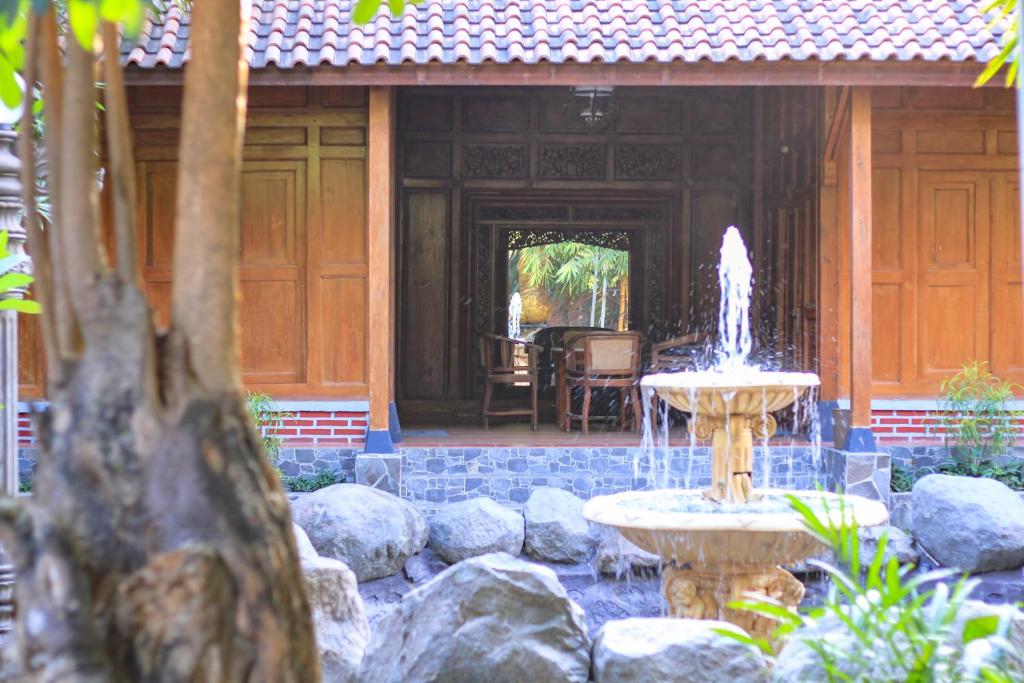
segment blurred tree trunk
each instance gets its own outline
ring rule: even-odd
[[[199,0],[192,5],[191,60],[186,70],[181,142],[179,152],[172,325],[158,334],[134,269],[134,164],[114,26],[103,26],[107,154],[98,154],[95,78],[98,56],[60,29],[53,9],[29,21],[26,74],[31,84],[38,66],[44,101],[49,185],[54,224],[44,232],[35,219],[33,187],[24,187],[32,250],[44,255],[54,269],[35,284],[46,306],[49,411],[37,417],[38,465],[32,499],[0,502],[0,529],[17,567],[14,649],[23,681],[256,681],[304,683],[319,680],[319,661],[286,498],[247,416],[238,370],[236,293],[241,154],[247,74],[242,45],[249,20],[237,1]],[[109,158],[105,180],[113,185],[117,269],[110,268],[100,239],[96,159]],[[31,164],[31,140],[22,146],[22,159]]]

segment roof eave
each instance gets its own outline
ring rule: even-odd
[[[495,63],[413,64],[389,65],[385,64],[280,68],[274,66],[250,69],[250,84],[254,86],[337,86],[346,85],[447,86],[487,85],[492,86],[565,86],[578,84],[628,86],[705,86],[709,85],[746,86],[908,85],[925,86],[973,86],[984,65],[972,60],[955,62],[948,60],[876,61],[760,60],[756,61],[641,63]],[[177,84],[181,82],[182,69],[163,67],[142,68],[132,63],[126,67],[126,81],[133,85]],[[997,86],[1003,79],[993,79]]]

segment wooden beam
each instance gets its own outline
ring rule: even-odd
[[[367,452],[391,452],[393,446],[389,435],[389,402],[391,398],[392,372],[392,310],[394,296],[392,264],[393,260],[393,179],[395,99],[392,87],[376,86],[369,90],[368,159],[368,203],[367,208],[369,297],[368,306],[369,331],[368,348],[370,412]]]
[[[250,70],[250,85],[289,85],[326,86],[349,85],[423,85],[566,86],[579,84],[633,86],[686,85],[775,86],[876,85],[892,86],[899,85],[971,87],[984,66],[976,62],[924,61],[887,62],[855,61],[780,61],[744,61],[683,63],[565,63],[457,64],[347,65],[341,68],[330,65],[282,69],[272,66]],[[182,69],[162,67],[143,69],[131,64],[126,69],[126,82],[130,85],[180,84]]]
[[[871,150],[871,89],[862,87],[853,88],[850,100],[850,233],[851,311],[850,327],[851,351],[851,430],[866,429],[869,437],[871,424],[872,340],[872,173]]]
[[[824,151],[823,178],[823,184],[827,187],[834,187],[838,181],[837,164],[836,160],[840,138],[848,120],[850,87],[845,85],[840,91],[837,104],[829,128]]]

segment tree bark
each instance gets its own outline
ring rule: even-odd
[[[210,392],[240,388],[236,327],[237,271],[241,148],[246,106],[247,64],[243,58],[243,36],[237,2],[199,2],[194,5],[191,33],[192,58],[186,71],[179,163],[195,172],[180,175],[177,193],[173,271],[172,311],[174,323],[184,337],[190,360],[197,370],[197,381]],[[222,27],[234,27],[233,39],[228,39]]]
[[[67,108],[46,97],[56,130],[46,131],[51,177],[57,177],[55,254],[65,255],[74,287],[73,310],[54,310],[62,324],[81,322],[81,342],[47,363],[61,363],[64,378],[49,389],[50,408],[37,425],[38,461],[32,498],[0,500],[0,535],[16,566],[16,616],[13,647],[18,668],[5,681],[257,681],[299,683],[320,680],[319,659],[286,497],[247,415],[238,379],[235,337],[239,181],[246,78],[240,43],[244,28],[236,2],[200,0],[194,4],[191,25],[192,59],[186,70],[183,140],[178,173],[178,215],[172,328],[160,337],[153,331],[152,312],[135,279],[103,266],[95,217],[95,139],[91,72],[94,56],[77,48],[68,32],[68,71],[62,74],[52,52],[43,61],[47,89],[64,82]],[[134,180],[131,166],[112,163],[108,180],[118,187]],[[109,136],[124,136],[124,127],[111,126]]]

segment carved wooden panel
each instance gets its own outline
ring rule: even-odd
[[[538,156],[539,169],[538,176],[544,179],[586,180],[603,179],[606,174],[606,147],[600,144],[561,144],[557,145],[540,145]]]
[[[899,323],[903,320],[904,312],[902,308],[902,286],[898,284],[874,284],[872,294],[872,373],[875,381],[895,383],[901,381],[902,337]]]
[[[616,147],[615,174],[616,178],[622,180],[669,180],[682,178],[682,162],[680,150],[674,146],[650,144],[621,144]]]
[[[523,144],[467,144],[463,146],[462,157],[462,169],[464,177],[475,179],[519,179],[528,177],[528,147]]]
[[[872,223],[872,264],[875,271],[888,270],[902,270],[903,260],[903,249],[902,245],[904,230],[902,215],[902,173],[900,169],[884,168],[876,168],[872,175],[872,198],[873,202]]]
[[[18,319],[18,369],[19,397],[28,398],[38,397],[42,395],[45,382],[45,361],[38,316],[20,315]]]
[[[702,143],[693,145],[692,160],[692,175],[695,179],[708,180],[728,180],[738,177],[737,151],[733,143]]]
[[[991,370],[1000,377],[1024,377],[1024,312],[1021,303],[1024,299],[1024,270],[1022,266],[1022,239],[1019,206],[1019,182],[1013,172],[1000,174],[992,180],[992,243],[991,256],[992,310],[990,327],[991,339]]]
[[[404,310],[403,333],[400,339],[402,347],[402,384],[405,397],[419,399],[440,398],[444,395],[447,365],[449,315],[448,308],[448,198],[446,193],[417,192],[409,195],[407,202],[407,224],[403,276],[407,305]]]

